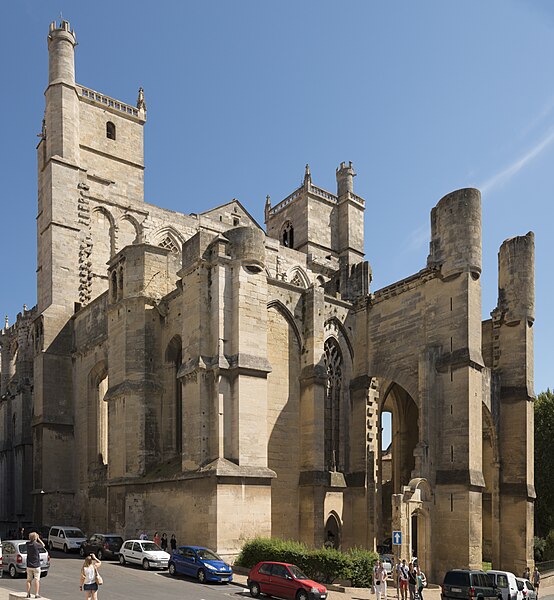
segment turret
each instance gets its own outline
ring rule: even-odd
[[[60,156],[76,164],[79,157],[79,101],[76,93],[75,82],[74,48],[77,44],[75,34],[70,28],[69,22],[62,20],[58,27],[55,21],[50,24],[48,39],[49,69],[49,81],[46,93],[46,110],[43,137],[46,141],[46,154],[40,158],[45,162],[52,156]]]
[[[62,20],[58,28],[56,21],[50,24],[48,39],[49,63],[49,85],[61,82],[65,83],[71,86],[75,85],[74,47],[77,45],[75,34],[71,29],[68,21]]]
[[[356,174],[352,166],[352,162],[350,160],[347,167],[346,162],[341,162],[340,167],[336,169],[337,189],[337,196],[340,198],[348,193],[353,193],[353,178]]]
[[[428,267],[441,268],[441,274],[446,277],[464,272],[469,272],[476,278],[480,277],[482,262],[481,237],[481,195],[478,189],[469,188],[455,191],[442,198],[432,210],[431,215],[431,236],[430,253],[428,259]]]
[[[528,321],[532,324],[535,315],[534,300],[534,235],[532,231],[523,236],[514,237],[504,241],[500,248],[498,256],[498,266],[499,270],[498,281],[498,308],[503,315],[506,323],[510,323],[518,321]]]

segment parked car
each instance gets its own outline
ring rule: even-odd
[[[67,553],[71,551],[78,551],[85,540],[86,542],[86,536],[79,528],[70,526],[51,526],[48,537],[48,546],[51,552],[54,549],[60,549]]]
[[[502,600],[522,600],[523,597],[522,590],[518,589],[516,577],[512,572],[497,570],[489,570],[487,572],[493,579],[498,589],[498,591],[502,593]]]
[[[26,574],[27,554],[27,540],[4,540],[2,544],[2,556],[3,570],[9,573],[10,577],[14,578],[18,576]],[[50,557],[45,547],[44,552],[40,552],[40,559],[41,577],[46,577],[50,566]]]
[[[446,573],[441,588],[441,596],[442,600],[452,599],[457,600],[471,600],[475,599],[484,600],[502,600],[502,595],[496,586],[493,578],[482,571],[476,570],[453,569]]]
[[[327,590],[325,586],[309,579],[297,566],[287,563],[264,561],[252,568],[248,576],[247,583],[252,597],[257,598],[261,593],[282,598],[290,598],[298,600],[322,600],[327,598]]]
[[[390,576],[393,570],[394,559],[391,555],[387,554],[385,554],[380,556],[380,559],[382,564],[386,571],[388,577],[389,576]]]
[[[93,553],[99,560],[110,559],[118,559],[120,548],[124,541],[122,537],[115,534],[107,534],[95,533],[82,543],[79,551],[81,556],[85,557]]]
[[[521,589],[522,595],[524,600],[537,600],[537,596],[536,591],[532,583],[528,579],[516,577],[516,582],[517,580],[519,589],[521,583]]]
[[[172,553],[168,568],[171,575],[183,574],[195,577],[202,583],[207,581],[226,582],[232,581],[233,572],[231,566],[224,561],[216,554],[212,551],[206,548],[197,546],[182,546]]]
[[[142,565],[145,570],[153,568],[167,569],[170,556],[167,552],[163,551],[156,543],[146,540],[127,540],[122,545],[119,552],[119,561],[122,566],[129,563]]]

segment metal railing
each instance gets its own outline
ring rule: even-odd
[[[540,573],[543,575],[547,573],[554,572],[554,560],[549,560],[551,561],[539,562],[541,563],[536,563],[536,566]]]

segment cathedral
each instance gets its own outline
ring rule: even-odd
[[[78,525],[87,532],[113,531],[132,538],[141,530],[174,532],[181,543],[202,544],[232,558],[245,541],[257,535],[295,539],[317,548],[328,542],[340,548],[385,546],[395,531],[394,553],[406,559],[415,554],[432,579],[452,567],[480,568],[483,560],[518,573],[533,562],[533,401],[534,233],[506,239],[498,254],[498,303],[483,322],[481,302],[481,195],[477,189],[462,189],[444,196],[431,211],[431,235],[428,259],[419,272],[379,290],[370,290],[372,274],[364,255],[364,199],[354,193],[352,162],[339,163],[334,192],[317,187],[307,166],[302,185],[277,204],[266,198],[264,226],[256,222],[237,199],[200,213],[182,214],[145,203],[143,134],[147,113],[142,89],[135,104],[128,104],[75,82],[75,36],[68,21],[52,22],[48,34],[49,71],[44,121],[38,147],[37,306],[26,309],[0,331],[0,531],[36,523]],[[382,423],[388,417],[393,425],[391,447],[383,450]]]

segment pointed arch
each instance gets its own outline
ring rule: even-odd
[[[291,327],[294,333],[298,343],[299,348],[302,349],[304,348],[303,339],[299,328],[292,314],[288,308],[279,300],[276,299],[271,301],[267,305],[268,309],[272,308],[280,313],[284,317]]]
[[[286,280],[293,284],[305,289],[311,286],[311,282],[307,274],[303,268],[297,265],[290,269],[287,273]]]
[[[180,254],[185,240],[182,234],[178,232],[175,228],[169,226],[165,226],[154,233],[151,237],[153,245],[159,246],[167,249],[176,254]]]
[[[132,243],[140,243],[142,240],[143,229],[141,225],[135,216],[129,213],[126,213],[121,216],[120,221],[127,221],[132,224],[135,231],[135,239]]]
[[[350,355],[350,359],[353,360],[354,352],[352,344],[348,333],[345,326],[338,318],[333,316],[326,320],[324,324],[326,335],[330,336],[334,334],[336,338],[341,337],[346,345]]]

